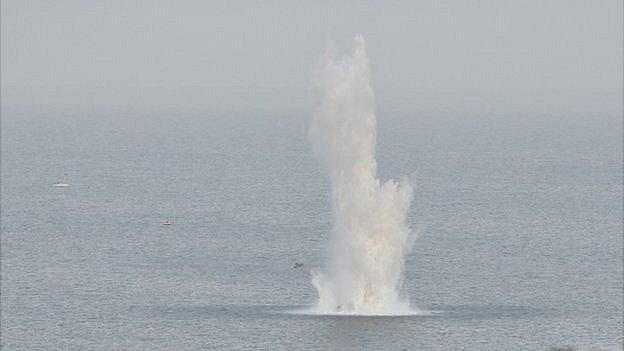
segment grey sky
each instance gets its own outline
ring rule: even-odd
[[[2,0],[1,17],[2,105],[106,105],[136,107],[184,106],[202,108],[218,107],[273,108],[301,107],[306,104],[313,67],[327,47],[334,46],[340,51],[351,50],[353,36],[361,32],[367,41],[378,104],[382,108],[393,105],[411,109],[422,107],[433,108],[446,100],[460,107],[463,97],[507,106],[511,102],[529,105],[540,97],[556,104],[590,102],[604,98],[616,111],[621,108],[623,44],[622,31],[622,1],[416,1],[394,2],[285,1],[280,2],[224,1],[40,1]]]

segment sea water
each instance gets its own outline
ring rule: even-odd
[[[605,113],[571,114],[548,110],[531,114],[406,111],[377,104],[377,176],[382,183],[409,174],[415,197],[406,215],[406,226],[420,228],[417,243],[405,258],[403,287],[411,305],[429,313],[399,317],[329,316],[296,313],[317,305],[318,296],[311,280],[311,271],[325,268],[332,223],[330,178],[314,156],[308,137],[311,111],[224,111],[172,109],[165,111],[128,111],[121,109],[34,109],[3,107],[1,149],[1,341],[3,350],[215,349],[330,350],[537,350],[568,346],[578,349],[622,349],[622,139],[621,116]],[[65,177],[71,186],[57,189],[50,185]],[[303,268],[293,268],[294,262],[304,262]],[[171,218],[172,226],[161,224]]]

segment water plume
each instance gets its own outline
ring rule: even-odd
[[[413,190],[406,177],[399,182],[390,180],[383,184],[376,178],[376,162],[375,158],[376,130],[375,101],[370,79],[370,71],[365,42],[362,37],[357,35],[352,56],[337,60],[327,56],[315,82],[320,96],[320,105],[313,118],[309,133],[315,153],[325,167],[330,176],[333,223],[329,246],[328,261],[323,271],[313,272],[313,284],[318,292],[319,300],[315,312],[333,314],[393,315],[414,313],[409,306],[408,296],[401,294],[405,259],[414,237],[405,223],[406,214],[412,201]]]

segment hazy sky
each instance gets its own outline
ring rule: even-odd
[[[622,1],[407,1],[401,2],[305,1],[42,1],[2,0],[1,5],[1,76],[3,105],[77,105],[141,107],[182,106],[202,108],[220,107],[285,108],[306,106],[314,66],[327,48],[333,46],[343,53],[351,49],[353,36],[360,32],[367,41],[378,104],[382,108],[394,105],[406,108],[434,108],[443,101],[460,106],[465,99],[507,106],[511,103],[530,105],[538,100],[546,104],[587,103],[603,98],[616,109],[621,109],[623,44]]]

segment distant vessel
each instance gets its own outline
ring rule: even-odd
[[[172,221],[171,220],[167,220],[162,224],[165,225],[172,225]]]
[[[66,181],[62,180],[63,181],[58,181],[52,184],[53,187],[68,187],[69,185],[70,184]]]

